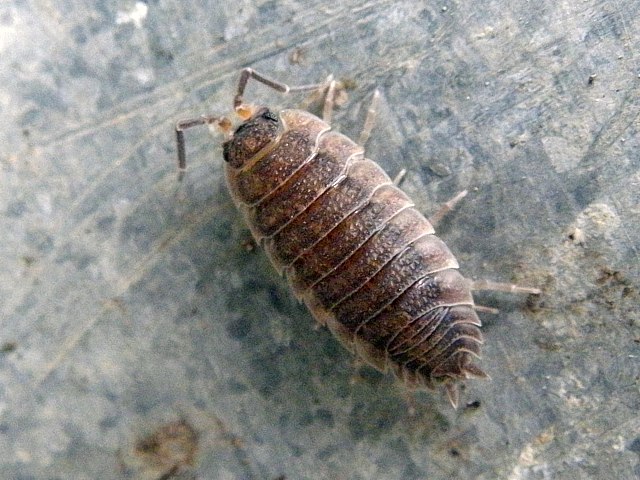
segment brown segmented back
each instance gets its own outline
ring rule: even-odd
[[[444,243],[434,235],[433,227],[376,163],[364,157],[364,149],[342,134],[330,131],[330,125],[304,110],[285,110],[276,115],[264,107],[241,125],[224,145],[227,182],[234,201],[242,212],[257,242],[263,246],[276,269],[287,278],[296,296],[304,302],[320,324],[326,325],[348,349],[382,371],[390,369],[410,386],[432,387],[440,382],[447,385],[453,401],[452,385],[461,378],[486,375],[472,361],[472,356],[479,356],[482,342],[481,323],[475,312],[469,282],[457,272],[458,263]]]

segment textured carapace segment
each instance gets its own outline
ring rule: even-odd
[[[306,304],[319,323],[326,325],[346,347],[380,370],[391,370],[411,387],[429,387],[444,381],[451,400],[455,403],[456,391],[451,382],[471,376],[483,376],[484,372],[471,361],[479,355],[483,340],[468,281],[457,272],[458,263],[444,243],[434,235],[433,227],[376,163],[365,158],[363,148],[341,134],[330,131],[329,125],[310,113],[298,110],[285,110],[276,115],[266,109],[261,109],[237,129],[233,137],[224,144],[227,180],[232,197],[242,212],[256,240],[263,245],[275,268],[287,277],[296,296]]]

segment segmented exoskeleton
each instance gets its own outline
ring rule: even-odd
[[[245,68],[234,103],[244,121],[232,134],[229,121],[222,117],[208,117],[180,122],[177,127],[180,164],[184,167],[183,130],[196,124],[217,123],[229,135],[223,146],[227,183],[233,199],[245,218],[256,241],[263,246],[276,269],[287,278],[297,298],[304,302],[321,325],[326,325],[347,348],[381,371],[390,369],[411,388],[445,384],[452,404],[457,404],[456,382],[467,377],[487,376],[472,360],[479,356],[483,338],[471,291],[473,287],[540,293],[535,289],[467,280],[458,271],[458,262],[444,243],[436,236],[432,225],[378,165],[364,156],[364,148],[340,133],[332,131],[328,121],[336,83],[330,78],[325,84],[300,87],[296,90],[328,89],[324,120],[306,111],[290,109],[275,113],[265,107],[250,107],[241,102],[247,79],[254,78],[283,92],[294,90]]]

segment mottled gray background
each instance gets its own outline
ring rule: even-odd
[[[635,0],[436,2],[393,0],[314,2],[306,0],[254,1],[11,0],[0,3],[0,257],[0,477],[10,479],[192,479],[627,479],[640,478],[640,326],[639,321],[640,127],[640,4]],[[409,171],[403,186],[426,214],[466,187],[471,193],[439,229],[469,276],[539,286],[545,291],[540,301],[499,293],[478,294],[478,303],[500,308],[498,315],[484,315],[486,341],[482,364],[493,380],[468,382],[457,412],[438,391],[416,395],[414,416],[403,392],[390,377],[356,366],[326,330],[315,330],[310,315],[294,300],[260,251],[247,252],[248,233],[232,205],[222,178],[220,136],[204,128],[188,131],[189,170],[182,184],[176,181],[173,127],[177,119],[207,113],[228,113],[239,69],[249,65],[291,84],[317,82],[332,73],[350,83],[349,101],[336,111],[335,127],[357,137],[374,87],[382,89],[380,112],[367,152],[393,175],[405,166]],[[304,96],[283,97],[253,83],[247,97],[280,108],[300,105]]]

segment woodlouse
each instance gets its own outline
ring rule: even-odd
[[[539,289],[465,279],[458,271],[458,262],[444,243],[435,234],[433,226],[377,164],[364,156],[364,148],[344,135],[331,130],[329,122],[337,84],[330,76],[323,84],[293,87],[267,78],[248,68],[242,71],[234,104],[235,111],[244,121],[232,132],[231,122],[225,117],[203,117],[179,122],[176,128],[180,171],[185,169],[184,130],[197,125],[216,124],[228,135],[223,147],[227,183],[234,202],[243,214],[256,241],[263,246],[276,269],[287,278],[297,298],[304,302],[320,324],[326,326],[351,351],[379,370],[391,370],[411,388],[445,386],[452,405],[457,405],[457,383],[464,378],[488,376],[472,360],[479,355],[483,338],[471,290],[487,289],[539,294]],[[276,114],[267,108],[247,105],[242,102],[245,87],[250,77],[285,94],[292,91],[323,90],[326,94],[323,119],[303,110],[287,109]],[[373,106],[369,111],[362,137],[365,141],[372,127]],[[467,192],[463,192],[436,214],[438,218]]]

